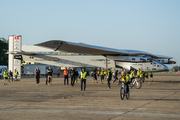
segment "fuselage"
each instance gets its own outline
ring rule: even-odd
[[[157,60],[152,58],[148,56],[139,57],[137,56],[105,56],[107,57],[100,55],[46,55],[42,54],[42,55],[37,54],[39,55],[34,54],[36,55],[22,55],[23,60],[38,63],[47,64],[55,66],[66,67],[90,67],[109,68],[120,68],[128,70],[135,69],[140,69],[145,72],[156,72],[169,71],[169,68],[165,65]]]

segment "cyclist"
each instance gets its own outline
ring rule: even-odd
[[[131,72],[129,76],[131,80],[131,82],[134,80],[135,72],[132,68],[131,71]]]
[[[140,79],[140,71],[141,73],[140,67],[137,72],[137,77],[139,81]]]
[[[130,80],[131,81],[128,74],[127,74],[123,71],[122,70],[121,75],[119,79],[119,82],[121,78],[122,80],[127,87],[127,94],[129,91],[129,85],[127,84],[130,84]]]

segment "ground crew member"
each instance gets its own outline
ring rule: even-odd
[[[104,78],[104,69],[102,69],[100,73],[101,80],[101,84],[103,84]]]
[[[107,69],[104,69],[104,79],[106,79],[107,75]],[[106,82],[107,82],[107,81],[106,80]]]
[[[67,80],[67,86],[69,82],[68,79],[69,75],[68,77],[69,73],[69,71],[66,66],[65,69],[63,73],[64,81],[64,85],[66,85],[66,78]]]
[[[46,79],[46,86],[48,82],[48,73],[47,70],[45,75]]]
[[[52,83],[53,71],[51,68],[51,67],[50,65],[48,71],[47,69],[48,75],[48,85],[51,86],[52,86]]]
[[[77,84],[77,80],[79,75],[77,68],[75,68],[75,84]]]
[[[143,82],[144,82],[144,74],[141,70],[140,72],[140,76],[139,74],[140,78],[140,81]]]
[[[71,80],[71,86],[74,87],[75,77],[75,71],[73,67],[72,68],[71,72],[70,70]]]
[[[127,87],[127,92],[129,92],[129,85],[127,84],[130,84],[130,80],[131,81],[128,74],[126,74],[124,70],[123,72],[122,70],[121,75],[119,79],[119,82],[121,78],[122,80]]]
[[[135,71],[133,70],[131,70],[131,72],[129,76],[131,80],[131,83],[133,81],[135,74],[134,75]]]
[[[13,81],[13,74],[11,70],[10,69],[8,76],[9,74],[9,83],[11,78],[12,78],[12,83]]]
[[[15,68],[15,74],[14,72],[15,77],[15,81],[17,81],[18,73],[18,72]]]
[[[100,71],[98,69],[97,74],[98,78],[99,77]]]
[[[87,71],[86,73],[84,68],[82,68],[82,71],[79,77],[80,80],[81,78],[81,92],[83,89],[83,82],[84,84],[84,92],[86,88],[86,83]]]
[[[38,86],[39,86],[41,74],[40,75],[40,71],[38,67],[35,69],[35,74],[34,78],[36,78],[37,87]]]
[[[111,73],[110,69],[108,69],[107,76],[108,89],[111,89],[110,84],[110,82],[112,78],[112,71]]]
[[[7,85],[8,75],[8,71],[5,69],[3,76],[4,76],[4,85]]]
[[[140,67],[137,72],[137,77],[139,81],[140,78],[140,71],[141,73],[140,69]]]
[[[117,79],[118,81],[117,74],[118,76],[117,70],[114,69],[113,74],[114,79],[113,84]]]
[[[98,83],[97,80],[97,69],[95,67],[93,73],[93,78],[92,83],[95,83],[95,80],[97,84]]]
[[[151,81],[153,82],[153,73],[151,72],[149,73]]]
[[[149,81],[148,80],[148,72],[145,72],[145,80]]]
[[[57,71],[57,75],[59,78],[60,72],[60,70]]]

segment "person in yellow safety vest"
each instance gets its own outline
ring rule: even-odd
[[[140,81],[143,82],[144,82],[144,75],[142,71],[140,71]]]
[[[80,80],[81,78],[81,92],[83,89],[83,82],[84,84],[84,92],[86,88],[86,83],[87,71],[86,73],[84,68],[82,68],[82,71],[79,77]]]
[[[15,77],[15,81],[17,81],[18,72],[15,68],[15,74],[14,72]]]
[[[101,84],[103,84],[104,78],[104,69],[102,69],[100,73],[101,80]]]
[[[131,82],[134,80],[135,72],[132,68],[130,75],[129,76],[131,80]]]
[[[137,74],[138,80],[140,77],[140,71],[141,73],[140,69],[140,67],[137,72]]]
[[[128,74],[127,73],[126,74],[124,70],[123,72],[122,70],[121,75],[119,79],[119,82],[121,78],[122,80],[122,82],[127,86],[127,90],[129,93],[129,85],[131,81],[131,79],[130,79]]]
[[[110,69],[108,69],[107,76],[108,89],[111,89],[110,84],[110,82],[112,78],[112,73]]]
[[[105,77],[107,73],[107,69],[104,69],[104,75]]]
[[[5,69],[3,76],[4,78],[4,85],[7,85],[8,73],[9,72]]]
[[[148,72],[145,72],[145,78],[148,82]]]

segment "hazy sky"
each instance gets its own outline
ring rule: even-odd
[[[168,56],[172,56],[177,63],[177,65],[180,65],[180,21],[180,0],[0,0],[0,13],[1,17],[0,24],[0,37],[3,37],[7,39],[9,35],[14,35],[18,34],[22,35],[23,44],[31,45],[43,42],[49,40],[64,40],[72,42],[81,42],[101,46],[120,49],[129,49],[140,50],[156,54],[164,55]]]

